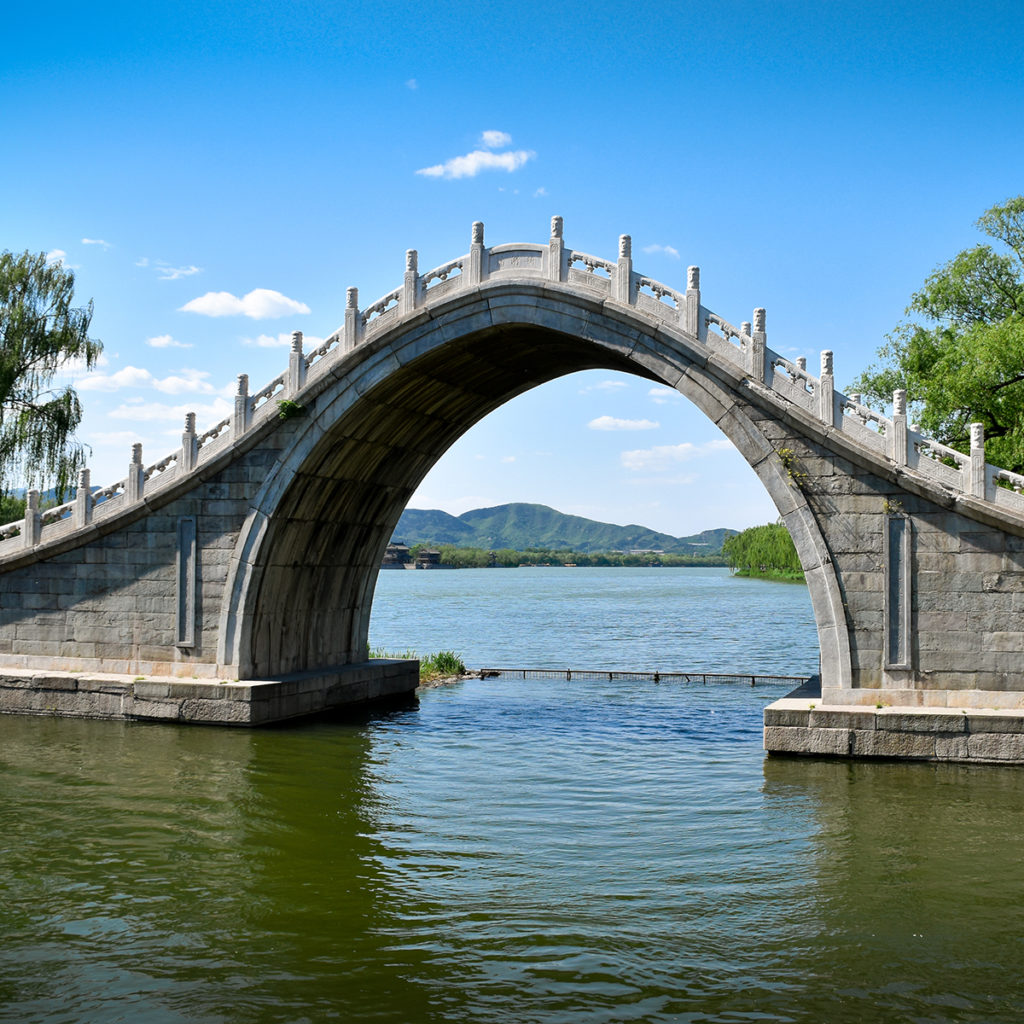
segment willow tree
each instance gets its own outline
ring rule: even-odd
[[[58,378],[72,366],[91,368],[99,357],[103,343],[88,336],[93,310],[91,301],[84,307],[74,305],[74,273],[60,262],[48,264],[45,254],[4,252],[0,254],[0,494],[18,486],[54,487],[60,498],[85,460],[85,447],[74,437],[83,411],[75,389]]]
[[[971,422],[984,424],[988,460],[1006,468],[1024,472],[1024,196],[1015,197],[986,211],[975,225],[996,244],[984,243],[973,246],[937,268],[912,297],[907,320],[897,326],[880,352],[882,363],[868,369],[850,388],[862,392],[872,405],[884,406],[897,388],[906,389],[914,417],[925,431],[953,448],[969,452]]]

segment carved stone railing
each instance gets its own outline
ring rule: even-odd
[[[37,492],[30,492],[25,519],[0,527],[0,564],[25,552],[88,530],[95,520],[109,520],[186,478],[278,414],[280,400],[300,400],[303,390],[372,337],[378,337],[415,312],[490,281],[535,281],[632,309],[637,317],[675,328],[784,405],[795,406],[856,443],[873,456],[914,473],[948,492],[967,494],[1018,516],[1024,515],[1024,476],[985,463],[981,427],[973,424],[971,452],[968,456],[922,434],[907,422],[905,393],[896,392],[889,418],[863,404],[860,395],[835,392],[831,351],[822,352],[820,376],[809,373],[803,356],[792,361],[766,347],[765,309],[754,309],[752,320],[737,327],[701,304],[700,268],[689,266],[685,293],[633,271],[630,236],[620,235],[618,260],[609,260],[565,247],[561,217],[554,217],[549,242],[484,246],[482,223],[473,224],[470,252],[420,275],[416,250],[407,250],[403,284],[360,310],[357,288],[347,288],[344,322],[318,347],[304,355],[301,331],[293,334],[289,368],[261,389],[249,394],[247,374],[239,375],[233,415],[197,435],[194,414],[187,416],[181,448],[143,469],[140,445],[134,444],[127,477],[93,493],[87,471],[82,472],[74,501],[40,512]]]

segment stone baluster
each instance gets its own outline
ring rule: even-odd
[[[563,217],[554,215],[551,220],[551,233],[548,250],[547,279],[553,281],[563,281],[565,277],[565,252],[563,234]]]
[[[701,339],[700,306],[700,268],[696,266],[689,266],[687,272],[687,284],[685,314],[685,331],[695,338]],[[706,331],[702,337],[706,338]]]
[[[818,390],[818,414],[822,421],[830,427],[835,425],[835,398],[833,360],[833,351],[824,349],[821,353],[821,369]]]
[[[472,224],[471,245],[469,255],[468,276],[468,284],[472,286],[479,285],[485,277],[484,264],[484,224],[478,221]]]
[[[987,493],[987,483],[986,460],[984,442],[984,426],[980,423],[971,423],[970,428],[970,462],[968,466],[969,478],[968,484],[964,489],[973,496],[985,499],[989,497]]]
[[[891,435],[889,447],[889,457],[898,466],[907,466],[908,454],[908,439],[906,401],[906,390],[898,389],[893,392],[893,411],[891,423]]]
[[[131,504],[142,499],[144,491],[144,470],[142,462],[142,443],[134,443],[132,447],[132,453],[126,481],[126,503]]]
[[[346,294],[346,303],[344,323],[342,349],[344,353],[352,351],[362,339],[363,329],[363,324],[358,305],[358,287],[348,287]]]
[[[614,298],[624,304],[635,304],[635,291],[632,286],[632,275],[631,236],[624,234],[619,237],[619,253],[615,275],[614,288]]]
[[[303,331],[293,331],[291,338],[291,346],[287,382],[287,395],[293,396],[302,389],[305,383],[307,369],[303,349]]]
[[[90,470],[86,468],[79,471],[78,481],[73,511],[73,522],[76,529],[86,526],[92,522],[93,502],[92,492],[90,484]]]
[[[26,499],[26,507],[22,535],[23,546],[27,548],[35,547],[39,543],[41,531],[41,520],[39,506],[39,490],[32,489],[27,492]]]
[[[247,374],[239,374],[237,378],[237,387],[234,402],[234,409],[232,419],[232,436],[236,438],[244,434],[248,429],[251,422],[252,404],[248,394],[249,384],[249,378]]]
[[[753,330],[751,336],[751,344],[749,350],[749,358],[748,371],[753,380],[761,383],[765,382],[766,374],[765,370],[766,358],[766,309],[758,306],[753,312]]]
[[[190,472],[194,469],[198,456],[198,439],[196,435],[195,425],[196,417],[194,411],[186,414],[184,431],[182,437],[182,446],[179,466],[182,474]]]
[[[406,253],[406,264],[400,303],[400,315],[404,316],[414,311],[419,303],[419,292],[420,282],[418,268],[418,251],[410,248]]]

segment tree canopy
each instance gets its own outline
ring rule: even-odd
[[[101,353],[103,343],[88,336],[93,310],[91,300],[86,307],[74,307],[74,273],[60,262],[48,264],[45,254],[0,252],[0,494],[17,485],[54,487],[60,497],[84,462],[85,448],[74,436],[83,412],[77,395],[72,386],[54,382],[60,371],[74,365],[92,368]]]
[[[969,451],[971,422],[984,424],[987,460],[1020,473],[1024,470],[1024,196],[1019,196],[987,210],[975,225],[999,245],[983,243],[963,251],[934,271],[912,297],[907,320],[897,326],[878,353],[883,362],[866,370],[850,388],[861,392],[868,404],[883,405],[891,402],[894,389],[906,389],[912,416],[923,431],[957,450]]]

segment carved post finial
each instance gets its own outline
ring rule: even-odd
[[[248,429],[251,419],[251,403],[248,396],[249,390],[249,378],[248,374],[243,373],[238,375],[232,422],[232,437],[239,437]]]
[[[763,307],[759,307],[753,310],[753,330],[756,332],[766,332],[766,309]]]
[[[700,290],[700,268],[697,266],[689,266],[687,270],[687,289]]]
[[[751,336],[752,330],[751,322],[745,321],[741,323],[741,333],[747,337]]]
[[[414,249],[408,249],[406,252],[406,272],[418,272],[418,252]]]
[[[690,335],[699,340],[706,340],[706,323],[702,324],[700,313],[700,268],[696,266],[689,266],[687,272],[687,288],[685,310],[685,329]]]
[[[563,217],[555,215],[551,219],[551,238],[563,238]]]
[[[896,389],[893,394],[893,411],[894,415],[906,416],[906,401],[907,393],[905,389]]]
[[[300,330],[292,332],[291,348],[287,378],[288,394],[293,395],[304,387],[306,375],[306,363],[303,352],[303,334]]]
[[[303,331],[293,331],[291,335],[291,351],[301,354],[303,349]]]
[[[41,520],[39,510],[39,491],[35,489],[29,489],[26,495],[26,508],[22,532],[23,546],[29,548],[35,547],[39,543],[41,530]]]
[[[348,287],[346,291],[346,308],[353,309],[358,309],[358,287]]]
[[[619,236],[619,259],[631,259],[631,236],[627,234],[624,234]]]
[[[823,375],[825,374],[832,375],[834,371],[833,368],[833,352],[830,350],[823,350],[821,353],[821,371]]]
[[[73,514],[75,527],[83,527],[89,524],[92,519],[93,502],[90,481],[90,471],[87,467],[79,471]]]
[[[144,473],[142,461],[142,444],[137,442],[132,445],[131,461],[129,466],[126,485],[126,498],[129,503],[134,503],[142,498],[144,486]]]
[[[970,475],[967,490],[973,495],[980,498],[989,498],[988,487],[988,479],[985,449],[984,426],[980,423],[971,423],[970,428],[970,459],[967,469]]]
[[[407,249],[406,254],[406,265],[400,299],[401,315],[405,316],[414,311],[419,304],[420,282],[418,270],[418,252],[414,249]]]
[[[484,224],[480,221],[475,221],[472,226],[471,242],[475,245],[482,245],[484,242]]]
[[[751,341],[748,348],[749,356],[748,372],[754,380],[771,386],[772,371],[768,364],[765,327],[765,309],[760,307],[753,310]]]
[[[190,434],[195,433],[196,416],[195,412],[187,412],[185,419],[185,423],[184,432]]]

